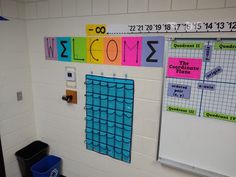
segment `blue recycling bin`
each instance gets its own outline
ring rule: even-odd
[[[33,177],[59,177],[61,173],[61,158],[52,155],[48,155],[36,163],[31,167],[31,170]]]

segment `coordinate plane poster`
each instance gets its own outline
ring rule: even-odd
[[[170,41],[168,45],[168,53],[166,65],[165,82],[163,101],[163,107],[165,111],[175,112],[182,114],[186,114],[198,117],[218,119],[227,121],[236,122],[236,40],[224,40],[220,41],[205,39],[197,40],[192,39],[188,40],[184,40]]]

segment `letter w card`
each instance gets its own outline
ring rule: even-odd
[[[57,39],[57,43],[58,57],[58,61],[62,61],[69,62],[71,61],[71,38],[69,37],[58,37]]]
[[[131,66],[139,66],[141,65],[141,61],[142,43],[142,37],[123,37],[122,40],[122,65]]]
[[[151,67],[163,67],[163,63],[164,51],[165,40],[164,37],[160,36],[158,38],[158,36],[156,37],[143,37],[142,40],[142,66]]]
[[[57,60],[57,42],[55,37],[46,37],[44,38],[45,54],[46,60]]]

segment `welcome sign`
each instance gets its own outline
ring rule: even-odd
[[[165,41],[164,37],[160,36],[136,37],[112,37],[107,37],[44,37],[45,55],[46,59],[49,60],[65,62],[74,62],[94,64],[121,65],[119,66],[132,66],[155,67],[162,67],[163,65],[164,45]]]

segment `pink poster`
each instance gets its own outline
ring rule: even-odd
[[[142,47],[142,37],[123,37],[122,40],[122,65],[131,66],[140,66],[141,64],[141,59],[142,53],[141,55]]]
[[[201,76],[202,60],[203,59],[197,58],[198,59],[192,58],[175,58],[169,57],[168,60],[167,77],[177,78],[181,78],[190,79],[199,80]]]

